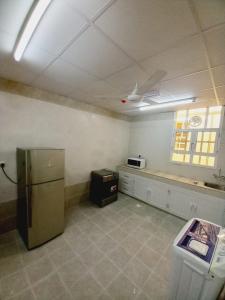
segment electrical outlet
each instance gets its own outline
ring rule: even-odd
[[[5,167],[5,162],[4,161],[0,161],[0,167],[3,168]]]

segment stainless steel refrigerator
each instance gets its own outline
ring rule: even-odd
[[[64,149],[59,149],[41,148],[21,149],[17,148],[17,164],[18,186],[17,217],[17,224],[19,232],[29,250],[40,245],[62,233],[64,229]]]

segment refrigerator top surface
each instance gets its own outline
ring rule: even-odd
[[[18,148],[16,149],[26,151],[35,150],[66,150],[62,148],[58,148],[44,147],[30,147],[28,148]]]
[[[52,181],[60,180],[64,179],[65,157],[65,152],[63,149],[41,148],[43,149],[36,148],[31,149],[21,150],[25,153],[26,169],[26,185],[32,185],[41,184]]]

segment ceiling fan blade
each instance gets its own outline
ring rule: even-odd
[[[130,95],[136,95],[138,91],[138,86],[137,81],[133,90]]]
[[[163,79],[167,73],[167,72],[162,70],[158,70],[154,72],[152,76],[145,81],[139,88],[139,92],[143,94],[150,90],[151,90],[152,86],[153,87]]]
[[[144,103],[152,105],[158,103],[156,102],[150,98],[146,97],[143,97],[142,102],[144,102]]]
[[[101,98],[106,99],[107,98],[111,99],[120,98],[118,99],[125,97],[125,95],[97,95],[92,97],[97,98]]]

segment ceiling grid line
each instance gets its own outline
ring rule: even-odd
[[[203,31],[202,30],[200,21],[198,13],[196,10],[193,0],[188,0],[189,6],[191,11],[200,35],[203,45],[205,52],[205,56],[208,67],[208,69],[214,92],[217,104],[220,105],[220,103],[216,87],[214,76],[212,71],[212,67],[209,55],[208,49]]]

